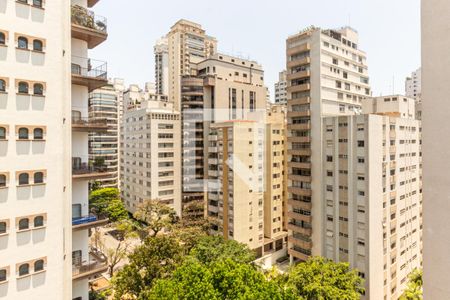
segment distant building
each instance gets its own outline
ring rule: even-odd
[[[411,76],[406,78],[405,85],[405,90],[406,96],[414,99],[417,101],[421,101],[422,87],[422,69],[420,68],[413,72],[412,72]]]
[[[286,89],[287,87],[286,74],[286,70],[283,71],[279,73],[279,78],[278,82],[275,83],[275,103],[278,104],[287,104],[287,93]]]
[[[154,47],[155,63],[155,77],[156,89],[155,93],[157,94],[168,95],[169,91],[169,55],[168,42],[167,38],[164,37],[157,41]]]

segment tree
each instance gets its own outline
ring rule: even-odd
[[[128,213],[124,206],[123,202],[120,198],[120,194],[118,189],[114,188],[103,188],[96,190],[92,191],[90,195],[89,202],[90,210],[100,216],[108,217],[112,222],[123,220],[128,218]]]
[[[169,229],[173,226],[176,221],[176,214],[173,208],[163,203],[158,200],[145,200],[137,209],[133,216],[138,220],[142,222],[141,235],[141,239],[143,239],[147,236],[155,236],[164,229]]]
[[[362,287],[362,280],[355,270],[351,270],[348,263],[335,263],[328,259],[320,257],[314,257],[303,263],[300,263],[290,269],[286,279],[286,287],[292,289],[297,295],[310,300],[345,299],[360,299],[361,294],[364,290]]]
[[[253,251],[249,249],[247,245],[238,242],[234,240],[226,240],[221,236],[207,236],[200,239],[197,244],[190,252],[190,256],[196,259],[200,262],[204,264],[210,264],[217,261],[226,259],[230,259],[238,263],[251,263],[255,259],[255,255]]]
[[[400,300],[419,300],[423,299],[423,294],[422,290],[423,282],[423,277],[422,279],[423,274],[422,270],[416,269],[415,269],[408,275],[409,281],[407,287],[404,292],[402,296],[401,295]]]
[[[205,265],[198,261],[192,259],[188,260],[180,267],[175,272],[171,278],[158,280],[153,288],[142,295],[139,299],[176,299],[180,300],[197,299],[201,300],[238,299],[258,300],[297,299],[301,299],[280,288],[273,282],[266,280],[263,274],[258,271],[254,266],[242,263],[238,263],[229,258],[212,263],[211,265]]]
[[[163,235],[145,239],[144,243],[136,248],[129,256],[129,264],[125,266],[117,272],[112,281],[115,289],[114,299],[136,298],[150,289],[156,279],[165,278],[171,275],[177,267],[182,263],[183,257],[183,250],[180,244],[173,236]]]

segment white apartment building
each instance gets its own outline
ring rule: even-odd
[[[448,82],[448,71],[450,67],[450,59],[448,55],[448,50],[450,46],[450,38],[448,31],[450,16],[450,2],[443,0],[428,0],[422,1],[421,10],[422,25],[421,29],[422,37],[422,78],[423,120],[423,159],[424,163],[423,176],[424,195],[425,201],[423,209],[424,213],[424,272],[423,276],[424,284],[424,299],[450,299],[450,289],[448,271],[450,263],[450,241],[449,237],[450,223],[448,216],[450,209],[450,202],[448,198],[450,191],[450,178],[448,174],[450,163],[448,156],[450,152],[450,144],[447,139],[450,126],[448,113],[450,109],[448,98],[450,94],[450,86]]]
[[[287,38],[287,61],[288,127],[287,133],[288,145],[288,199],[289,211],[293,212],[294,208],[302,208],[302,213],[290,218],[288,227],[292,241],[296,238],[298,243],[290,242],[289,253],[292,259],[305,260],[311,255],[321,255],[324,251],[324,246],[320,238],[326,233],[322,222],[323,218],[323,202],[321,198],[322,181],[322,118],[327,116],[342,115],[352,115],[360,112],[362,100],[371,94],[369,85],[368,70],[366,62],[366,54],[359,48],[357,32],[349,27],[333,30],[323,30],[314,26]]]
[[[286,70],[281,71],[283,72],[279,72],[279,78],[278,82],[276,82],[274,86],[275,92],[275,103],[278,104],[287,104],[287,92],[286,90],[287,86],[287,82],[286,77],[287,73]]]
[[[125,112],[121,131],[120,168],[121,193],[126,207],[133,214],[139,205],[145,200],[158,200],[173,207],[178,215],[181,215],[181,144],[180,113],[174,110],[173,103],[151,100],[143,100],[139,107]]]
[[[155,63],[155,74],[156,92],[157,94],[168,95],[169,91],[169,57],[168,40],[165,36],[157,41],[154,47]]]
[[[422,69],[420,68],[415,71],[411,73],[411,76],[406,78],[405,83],[405,92],[407,97],[413,98],[417,101],[421,101],[421,96],[422,84],[421,86],[422,78]]]
[[[408,282],[408,275],[413,269],[421,267],[422,231],[421,211],[422,203],[420,135],[421,127],[420,121],[414,119],[414,100],[403,96],[394,95],[364,100],[363,107],[364,115],[328,117],[323,119],[323,160],[322,191],[325,231],[323,238],[324,256],[339,262],[349,262],[352,268],[356,268],[365,282],[365,293],[361,299],[399,299]],[[297,213],[302,213],[301,207]]]

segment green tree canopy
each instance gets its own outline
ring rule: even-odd
[[[418,269],[415,269],[408,275],[409,281],[405,290],[403,294],[400,298],[400,300],[419,300],[423,299],[423,293],[422,289],[423,283],[423,274],[422,270]]]
[[[157,200],[146,200],[141,204],[138,207],[136,211],[133,216],[138,220],[142,222],[141,237],[145,238],[147,236],[155,236],[164,229],[169,229],[175,224],[176,220],[176,214],[173,208],[163,203],[156,199]]]
[[[323,257],[313,257],[306,262],[298,264],[291,268],[287,275],[286,286],[294,291],[298,295],[310,300],[331,300],[338,299],[355,300],[360,299],[361,294],[364,290],[362,286],[363,282],[355,270],[351,270],[348,263],[336,263]]]
[[[89,200],[90,211],[92,211],[99,215],[107,217],[113,222],[123,220],[128,218],[128,213],[125,208],[123,202],[120,198],[120,194],[117,188],[103,188],[102,189],[98,189],[91,192]]]
[[[237,263],[251,263],[255,259],[255,255],[253,251],[249,249],[247,245],[238,242],[234,240],[226,240],[221,236],[207,236],[200,239],[196,245],[190,252],[190,256],[198,260],[199,262],[207,265],[223,259],[230,259]]]

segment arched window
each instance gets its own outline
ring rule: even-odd
[[[0,140],[5,140],[6,138],[6,128],[4,127],[0,127]]]
[[[18,92],[21,93],[28,94],[29,92],[29,86],[27,82],[19,82],[18,88]]]
[[[40,227],[44,226],[44,217],[42,216],[36,216],[34,219],[34,227]]]
[[[0,92],[5,92],[6,90],[6,84],[5,80],[1,79],[0,80]]]
[[[22,127],[23,128],[19,128],[19,139],[25,139],[25,140],[29,139],[29,132],[28,128]]]
[[[43,95],[44,88],[42,84],[38,83],[35,83],[33,87],[33,91],[34,95]]]
[[[0,33],[0,43],[1,45],[5,45],[6,43],[6,37],[5,33],[1,32]]]
[[[42,140],[43,138],[43,129],[41,128],[35,128],[33,132],[33,136],[35,140]]]
[[[44,260],[41,259],[34,262],[34,272],[36,272],[43,271],[44,269]]]
[[[38,7],[40,7],[41,9],[42,5],[42,0],[33,0],[33,6]]]
[[[29,229],[29,219],[25,218],[23,220],[22,218],[19,222],[19,230],[24,230]]]
[[[26,263],[19,266],[19,276],[24,276],[29,274],[29,265],[30,264]]]
[[[38,172],[34,173],[34,182],[35,184],[39,184],[44,182],[44,177],[43,172]]]
[[[6,222],[2,221],[0,223],[0,234],[3,234],[7,232],[7,226]]]
[[[43,51],[43,45],[42,41],[38,40],[33,40],[33,50],[36,51]]]
[[[22,36],[18,38],[18,48],[21,49],[28,49],[28,39],[24,37],[23,38]]]
[[[0,282],[3,282],[7,280],[7,273],[6,269],[0,269]]]
[[[0,187],[6,187],[6,182],[7,184],[6,180],[6,178],[7,180],[6,175],[2,174],[0,174]]]
[[[19,185],[28,185],[29,183],[29,174],[27,173],[23,173],[19,175]]]

